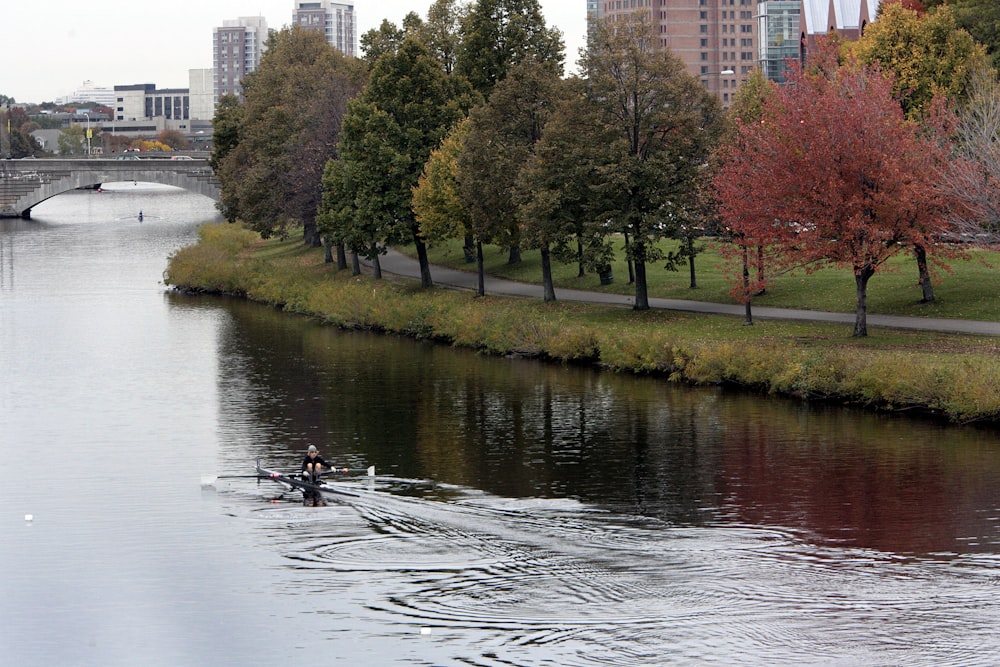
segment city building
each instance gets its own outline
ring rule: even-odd
[[[232,94],[242,98],[241,80],[245,75],[256,70],[264,53],[268,36],[268,29],[266,21],[262,16],[223,20],[223,27],[213,28],[213,110],[220,96]]]
[[[344,54],[350,56],[356,56],[356,37],[354,7],[352,3],[340,3],[323,0],[314,1],[296,0],[293,15],[293,24],[308,29],[320,31],[325,35],[327,42]]]
[[[190,69],[189,74],[190,119],[198,119],[211,120],[214,116],[215,103],[214,92],[214,69]]]
[[[803,61],[819,36],[834,32],[847,39],[857,39],[877,14],[880,0],[587,0],[588,19],[592,25],[599,20],[614,22],[636,12],[647,12],[652,20],[660,48],[668,48],[685,63],[689,73],[697,78],[726,105],[732,102],[736,90],[754,68],[760,67],[769,79],[783,82],[789,58]]]
[[[56,104],[63,105],[67,105],[75,102],[82,103],[92,102],[103,106],[114,107],[115,94],[112,88],[95,85],[92,81],[86,80],[79,88],[68,95],[56,99]]]
[[[708,90],[718,96],[724,105],[728,105],[741,82],[757,64],[756,27],[756,0],[599,0],[601,6],[592,14],[612,23],[640,11],[647,12],[653,23],[659,47],[668,48],[685,63],[688,72],[701,80]]]

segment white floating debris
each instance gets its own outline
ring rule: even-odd
[[[432,634],[432,629],[429,627],[422,627],[420,630],[420,634],[423,635],[428,635]]]
[[[24,518],[26,522],[30,522],[33,521],[33,515],[31,514],[26,514]]]

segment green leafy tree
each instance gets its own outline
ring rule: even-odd
[[[520,226],[515,199],[518,172],[531,156],[555,101],[555,92],[560,80],[558,74],[551,66],[526,61],[513,67],[506,78],[495,87],[487,103],[476,108],[470,113],[469,127],[458,162],[460,191],[475,223],[475,235],[493,241],[509,250],[509,263],[514,264],[521,262]]]
[[[213,147],[209,162],[213,170],[217,174],[221,172],[227,156],[239,144],[239,130],[242,125],[244,109],[236,95],[228,94],[219,98],[213,120]],[[235,222],[238,205],[235,189],[231,190],[223,188],[219,207],[230,222]]]
[[[405,36],[403,30],[387,19],[383,19],[379,27],[371,29],[363,34],[360,39],[360,45],[364,60],[371,66],[383,55],[389,53],[395,53]]]
[[[334,156],[347,103],[362,90],[365,74],[363,62],[344,56],[326,42],[322,34],[295,26],[272,34],[265,54],[258,69],[243,79],[244,101],[242,109],[226,120],[238,123],[236,143],[217,154],[218,176],[223,188],[223,209],[230,220],[237,217],[265,236],[284,235],[294,228],[301,228],[306,243],[317,247],[321,241],[315,219],[322,196],[323,169],[328,159]]]
[[[943,6],[949,7],[954,14],[957,26],[965,30],[979,43],[985,46],[990,57],[994,68],[1000,69],[1000,4],[993,0],[926,0],[926,6],[930,9],[936,9]]]
[[[10,156],[16,159],[39,154],[43,152],[41,148],[31,135],[34,130],[39,129],[39,125],[29,118],[27,111],[21,107],[8,106],[6,110],[5,119],[7,126],[3,129],[6,133],[9,127],[9,143],[4,146]]]
[[[482,253],[483,239],[477,236],[473,218],[469,209],[465,205],[460,192],[458,162],[469,127],[469,119],[464,119],[455,125],[442,142],[439,148],[433,151],[419,179],[413,194],[413,208],[419,224],[421,236],[429,243],[444,239],[464,237],[475,247],[478,260],[478,296],[485,296],[485,278],[483,270]]]
[[[584,94],[584,83],[576,79],[561,81],[557,89],[552,110],[531,156],[519,172],[516,187],[517,211],[526,247],[539,248],[542,260],[544,300],[556,300],[552,277],[551,260],[579,263],[579,276],[584,276],[586,267],[599,268],[608,263],[613,255],[606,226],[596,221],[594,214],[600,207],[600,198],[595,196],[603,182],[603,165],[594,159],[599,153],[596,147],[611,136],[590,130],[601,126],[594,122],[594,108]]]
[[[588,73],[588,96],[599,111],[600,134],[610,139],[603,148],[603,184],[599,190],[606,205],[602,216],[625,237],[627,256],[635,268],[635,310],[649,309],[646,264],[666,258],[656,243],[662,238],[675,238],[685,224],[690,224],[689,211],[696,205],[697,183],[717,134],[721,111],[718,100],[687,72],[683,63],[669,51],[660,48],[648,17],[641,12],[625,20],[599,26],[581,67]]]
[[[456,71],[466,77],[480,94],[486,99],[495,85],[504,78],[512,67],[520,62],[531,61],[556,67],[561,75],[565,57],[562,36],[557,29],[547,27],[537,0],[476,0],[462,22],[462,36],[455,64]]]
[[[461,28],[462,22],[467,14],[467,5],[460,4],[458,0],[435,0],[428,9],[427,19],[417,33],[435,58],[440,62],[446,73],[451,74],[454,70],[458,52],[461,44]]]
[[[338,216],[337,221],[352,228],[330,230],[339,238],[365,238],[369,255],[377,255],[383,251],[382,244],[408,240],[415,244],[421,269],[422,285],[431,286],[432,282],[426,250],[412,206],[413,190],[430,155],[455,123],[466,115],[476,98],[465,79],[447,75],[419,39],[407,37],[395,53],[383,55],[375,63],[368,86],[359,98],[351,102],[344,122],[338,157],[346,164],[333,169],[348,176],[339,180],[350,183],[350,192],[342,193],[349,198],[351,214]]]
[[[908,117],[918,118],[930,110],[931,101],[937,95],[954,100],[965,96],[970,73],[986,61],[985,47],[978,45],[969,33],[959,28],[950,7],[943,6],[931,14],[905,8],[901,3],[886,3],[881,6],[877,20],[870,24],[861,38],[854,42],[845,42],[844,49],[865,65],[877,64],[884,70],[894,74],[894,91]]]
[[[72,124],[61,131],[58,140],[59,153],[63,156],[77,156],[86,154],[86,143],[85,130],[78,124]]]

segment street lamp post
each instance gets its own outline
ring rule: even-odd
[[[86,137],[87,149],[86,153],[88,157],[91,155],[91,130],[89,113],[84,113],[87,121],[86,132]]]
[[[735,74],[735,69],[727,68],[721,71],[715,72],[702,72],[700,76],[703,81],[705,86],[709,91],[717,96],[720,96],[721,88],[720,79],[717,78],[714,86],[710,85],[709,77],[718,77],[727,76]]]

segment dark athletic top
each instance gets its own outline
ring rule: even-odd
[[[326,470],[330,470],[331,466],[323,459],[321,455],[317,454],[316,458],[311,458],[308,453],[305,456],[301,466],[301,471],[305,472],[307,468],[307,464],[311,463],[315,464],[317,463],[322,465]]]

